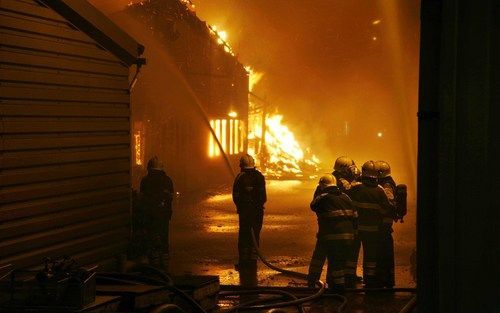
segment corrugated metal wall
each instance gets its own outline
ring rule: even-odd
[[[110,53],[102,49],[89,37],[68,24],[64,18],[35,1],[0,0],[0,247],[0,264],[12,264],[16,267],[30,266],[41,262],[43,256],[73,255],[83,263],[95,263],[110,259],[126,250],[129,234],[130,129],[129,120],[128,68]]]

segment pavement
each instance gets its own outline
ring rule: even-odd
[[[229,187],[221,186],[202,195],[195,196],[181,194],[174,208],[174,212],[171,224],[171,237],[170,241],[171,253],[170,271],[174,274],[218,275],[222,284],[235,285],[239,284],[239,277],[233,266],[237,261],[237,247],[238,217],[231,196]],[[282,268],[307,273],[307,269],[316,239],[317,223],[315,214],[308,208],[317,182],[292,180],[272,180],[267,182],[268,201],[265,207],[264,225],[261,235],[261,250],[270,262]],[[409,211],[404,223],[395,224],[394,229],[396,272],[396,287],[415,287],[416,284],[411,273],[410,257],[416,245],[415,206],[412,195],[409,194]],[[267,268],[259,262],[258,276],[259,286],[304,286],[304,282],[286,277]],[[362,274],[361,263],[362,255],[358,267],[358,275]]]

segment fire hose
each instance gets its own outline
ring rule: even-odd
[[[303,312],[302,304],[315,301],[323,296],[325,292],[325,283],[318,281],[319,290],[314,295],[297,298],[294,294],[292,300],[275,303],[258,305],[245,303],[241,305],[230,308],[225,312],[231,312],[237,310],[259,310],[274,309],[293,306],[297,306],[299,312]],[[253,246],[259,259],[269,268],[285,275],[291,277],[303,280],[307,280],[307,274],[302,273],[289,270],[283,269],[272,264],[266,259],[259,249],[255,236],[254,230],[251,228]],[[279,294],[284,294],[284,291],[276,290],[249,290],[247,291],[234,291],[221,293],[221,295],[252,294],[272,294],[276,292]],[[344,296],[336,294],[331,294],[330,296],[340,299],[342,303],[336,311],[341,312],[347,304],[347,300]]]
[[[135,271],[143,272],[146,270],[158,276],[160,276],[161,280],[156,279],[139,275],[127,273],[101,273],[99,276],[100,279],[105,280],[119,282],[125,282],[126,280],[130,280],[137,281],[143,283],[148,283],[162,286],[175,294],[187,302],[190,306],[194,308],[196,312],[203,313],[207,313],[207,311],[200,306],[194,299],[178,288],[174,286],[173,280],[168,274],[149,265],[145,264],[138,264],[130,270]],[[160,306],[157,312],[162,312],[167,309],[172,311],[167,312],[175,312],[173,307],[164,307]]]

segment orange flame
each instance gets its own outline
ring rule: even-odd
[[[134,135],[135,147],[135,164],[140,166],[143,164],[142,157],[142,150],[141,135],[141,131],[137,131]]]
[[[249,142],[248,153],[256,157],[260,162],[261,167],[264,167],[265,176],[278,178],[291,177],[303,177],[305,172],[310,176],[314,176],[319,169],[320,160],[307,149],[303,150],[290,129],[282,123],[283,115],[276,114],[266,115],[265,124],[266,128],[265,137],[265,147],[262,146],[262,116],[249,115],[249,121],[251,128],[248,135]]]

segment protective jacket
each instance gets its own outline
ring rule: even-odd
[[[358,227],[359,231],[379,231],[380,226],[382,226],[383,218],[385,216],[394,216],[394,206],[389,201],[383,188],[379,186],[376,182],[372,182],[368,180],[364,180],[363,183],[352,187],[350,195],[357,209],[359,221]]]
[[[319,227],[318,238],[347,239],[354,240],[354,235],[357,224],[357,215],[356,210],[352,203],[351,199],[336,186],[331,186],[323,189],[320,195],[315,198],[311,203],[311,209],[317,214]]]
[[[267,199],[265,184],[265,178],[259,171],[254,168],[250,169],[244,169],[239,173],[234,182],[232,197],[237,209],[238,214],[247,213],[249,211],[264,210],[264,205]]]
[[[396,191],[396,184],[392,177],[389,176],[384,178],[379,179],[379,184],[383,189],[391,206],[392,206],[392,210],[385,213],[382,218],[382,222],[385,227],[391,227],[394,219],[396,218],[396,197],[395,199]]]
[[[162,221],[166,222],[171,218],[172,210],[172,203],[174,192],[174,188],[172,180],[163,170],[157,169],[150,169],[145,177],[141,180],[140,189],[142,196],[143,203],[149,210],[153,220]]]
[[[352,187],[351,195],[358,212],[359,222],[358,227],[359,237],[363,247],[363,281],[366,287],[380,287],[381,283],[379,274],[380,268],[380,261],[379,254],[381,243],[381,237],[383,226],[383,217],[392,213],[394,208],[389,202],[383,188],[378,185],[376,179],[362,178],[363,184]]]
[[[311,209],[317,214],[319,230],[317,236],[317,242],[309,268],[308,280],[310,285],[319,279],[324,262],[326,256],[328,260],[327,281],[329,288],[341,290],[345,287],[346,263],[350,254],[351,247],[355,237],[355,232],[357,216],[355,209],[350,198],[336,186],[330,186],[321,190],[321,194],[314,199],[311,204]]]

